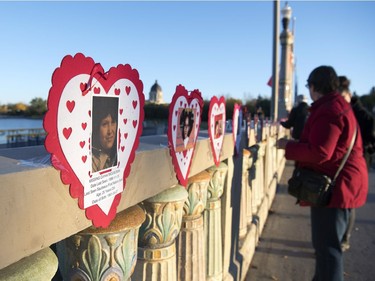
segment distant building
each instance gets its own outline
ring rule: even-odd
[[[149,95],[149,102],[158,104],[162,104],[164,103],[163,99],[163,95],[162,90],[160,86],[157,82],[157,79],[152,87],[151,87]]]

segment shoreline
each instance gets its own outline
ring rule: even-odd
[[[43,120],[44,116],[45,115],[39,116],[35,116],[19,115],[8,115],[0,114],[0,119],[22,119],[39,120]]]

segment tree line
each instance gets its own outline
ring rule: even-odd
[[[37,96],[36,98],[32,99],[29,104],[21,103],[8,104],[4,105],[0,104],[0,115],[19,116],[43,117],[47,110],[47,101]],[[271,100],[268,98],[264,98],[259,96],[255,99],[246,100],[244,104],[242,100],[229,97],[226,98],[226,113],[227,119],[231,119],[235,103],[242,105],[244,112],[253,116],[256,114],[260,114],[264,117],[269,117],[271,109]],[[145,120],[167,120],[169,112],[169,104],[161,104],[159,105],[146,102],[144,107],[145,115]],[[359,98],[365,107],[371,112],[375,106],[375,87],[372,87],[369,94],[360,96]],[[208,116],[209,100],[204,100],[204,103],[202,115],[202,121],[206,123]],[[356,95],[355,91],[353,94]]]
[[[18,116],[35,117],[43,117],[47,110],[47,101],[41,98],[35,98],[30,101],[29,105],[21,102],[12,104],[0,105],[0,115]],[[144,107],[145,115],[145,120],[167,120],[169,112],[169,104],[158,104],[150,103],[146,102]],[[245,105],[247,111],[253,114],[262,112],[265,116],[269,116],[270,112],[270,100],[266,98],[260,96],[256,99],[247,101]],[[235,103],[243,105],[241,99],[227,98],[226,101],[226,116],[233,116],[233,109]],[[207,121],[208,111],[210,101],[205,100],[202,115],[203,121]],[[228,117],[229,119],[232,117]]]

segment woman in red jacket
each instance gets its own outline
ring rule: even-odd
[[[325,174],[333,178],[343,158],[349,147],[353,134],[358,127],[357,122],[351,107],[338,92],[339,81],[335,70],[329,66],[320,66],[311,72],[307,81],[307,85],[313,102],[310,109],[310,114],[299,141],[294,141],[282,139],[278,141],[278,147],[285,150],[286,159],[296,161],[298,167],[305,167]],[[357,134],[356,141],[348,159],[336,180],[330,203],[327,207],[319,207],[311,206],[311,223],[312,243],[316,253],[316,263],[314,281],[343,281],[343,264],[341,242],[347,226],[351,210],[365,204],[368,191],[368,174],[363,152],[361,134]],[[302,201],[301,205],[305,205]]]

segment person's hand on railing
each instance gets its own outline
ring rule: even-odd
[[[278,149],[285,149],[285,148],[287,144],[290,140],[289,140],[286,138],[282,138],[278,140],[277,139],[276,145]]]

